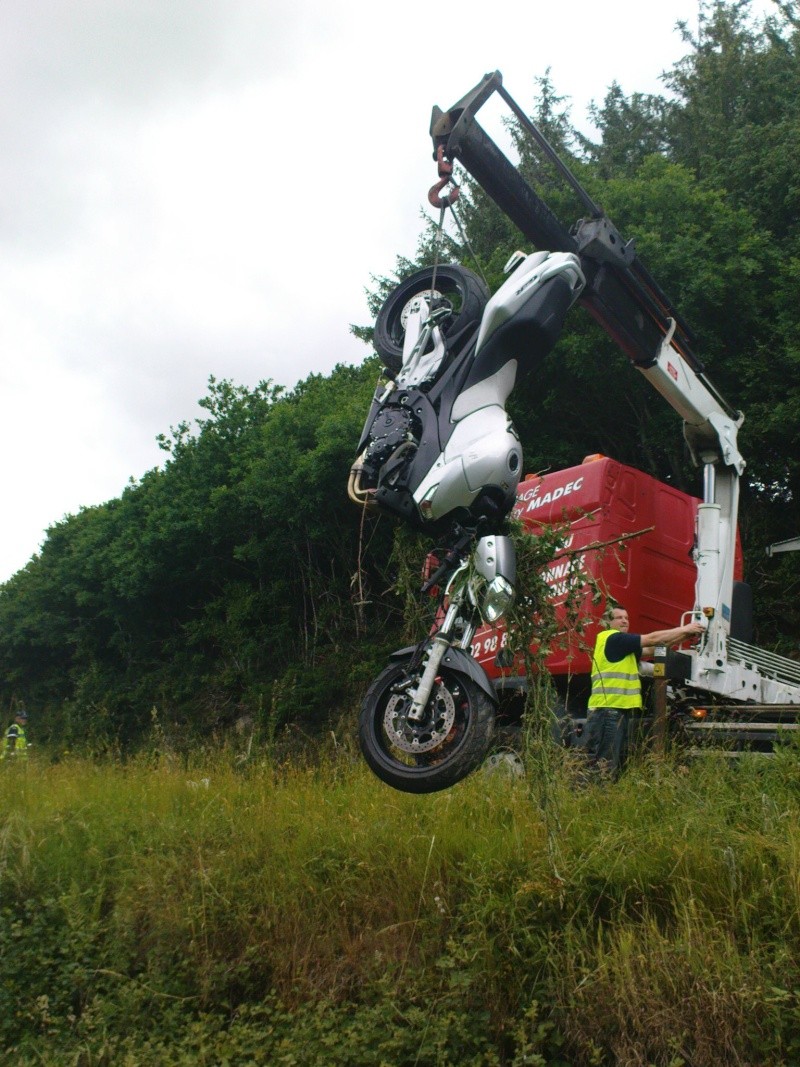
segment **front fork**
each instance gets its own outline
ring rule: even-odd
[[[433,689],[442,661],[448,650],[453,644],[452,635],[461,604],[454,604],[449,607],[442,625],[427,650],[423,672],[416,687],[409,690],[408,695],[411,699],[411,705],[407,715],[409,721],[419,723],[424,717],[426,707],[431,697]],[[474,625],[468,625],[459,641],[460,647],[468,647],[475,630]]]

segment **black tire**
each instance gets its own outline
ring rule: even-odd
[[[491,742],[494,725],[494,708],[490,699],[475,682],[463,674],[442,668],[437,679],[437,687],[427,707],[431,714],[419,725],[409,724],[403,716],[411,701],[397,687],[409,677],[406,664],[395,664],[383,671],[372,684],[363,701],[359,722],[359,743],[365,759],[372,770],[383,782],[400,791],[421,794],[447,789],[465,777],[483,762]],[[421,750],[410,751],[417,741]]]
[[[396,287],[383,304],[376,319],[373,344],[384,365],[395,374],[401,370],[405,329],[402,319],[405,309],[415,297],[430,290],[433,279],[433,266],[415,272]],[[441,265],[436,268],[435,291],[452,305],[453,314],[443,325],[442,329],[446,336],[452,337],[469,327],[479,323],[489,296],[488,289],[480,277],[470,270],[459,265]]]

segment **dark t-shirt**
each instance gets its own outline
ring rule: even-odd
[[[605,644],[605,656],[611,662],[620,662],[626,655],[633,654],[639,659],[642,651],[640,635],[627,633],[616,632],[609,636]]]

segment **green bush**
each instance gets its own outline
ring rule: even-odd
[[[48,767],[6,768],[0,779],[0,992],[0,1050],[18,1063],[435,1065],[680,1064],[791,1064],[800,1058],[800,838],[797,753],[790,749],[773,759],[683,766],[660,762],[635,764],[613,787],[576,786],[568,764],[556,771],[548,793],[555,817],[546,817],[531,800],[530,782],[475,775],[451,791],[424,798],[395,793],[367,774],[344,737],[311,762],[280,762],[255,749],[181,763],[163,754],[124,764],[69,760]]]

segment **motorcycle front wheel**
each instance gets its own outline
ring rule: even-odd
[[[359,744],[367,764],[382,781],[399,791],[420,794],[444,790],[459,782],[483,762],[491,742],[494,726],[494,708],[490,699],[473,680],[462,674],[442,668],[421,722],[413,722],[407,717],[412,705],[407,689],[417,681],[417,676],[409,674],[407,665],[395,664],[383,671],[375,680],[364,698],[359,719]]]

